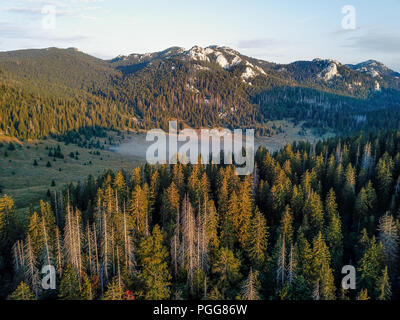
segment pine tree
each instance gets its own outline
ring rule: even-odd
[[[149,204],[148,197],[144,189],[143,189],[137,184],[132,194],[132,198],[129,212],[132,217],[133,221],[133,225],[135,226],[134,230],[140,235],[149,235],[149,224],[148,226],[149,220],[149,214],[148,210],[149,208]]]
[[[15,290],[9,297],[9,300],[36,300],[34,295],[28,285],[26,284],[22,281]]]
[[[396,261],[398,256],[399,236],[399,227],[394,220],[392,216],[388,213],[387,213],[381,217],[379,221],[378,232],[379,230],[379,239],[382,243],[385,249],[386,257],[387,264],[391,267],[393,267]]]
[[[176,218],[177,220],[177,212],[180,210],[179,205],[179,191],[174,182],[172,182],[170,186],[164,191],[163,196],[161,211],[163,228],[167,231],[169,237],[171,237],[174,229],[175,224],[177,223]]]
[[[236,235],[237,230],[234,226],[238,226],[238,221],[237,217],[240,215],[238,199],[236,192],[233,192],[229,200],[229,205],[226,214],[222,218],[221,235],[221,239],[222,245],[228,248],[233,249],[237,239],[237,233]]]
[[[310,222],[311,228],[311,234],[313,237],[318,235],[318,233],[323,231],[324,221],[323,205],[319,195],[315,192],[311,192],[311,193],[306,201],[304,209],[304,216],[308,218]]]
[[[256,267],[260,267],[264,264],[265,260],[266,252],[268,244],[268,230],[266,220],[264,216],[256,206],[254,214],[251,220],[251,225],[249,234],[251,235],[248,240],[248,244],[247,249],[249,256],[251,260]]]
[[[377,283],[377,287],[376,289],[378,294],[377,299],[380,300],[388,300],[390,299],[392,294],[389,276],[387,267],[385,267],[380,278],[378,279]]]
[[[296,277],[297,261],[296,253],[293,244],[291,244],[289,251],[288,264],[287,268],[288,278],[288,282],[290,287],[292,286],[294,282]]]
[[[153,230],[153,234],[143,239],[138,248],[137,253],[139,260],[139,266],[141,270],[139,277],[143,284],[143,290],[141,294],[144,299],[153,300],[157,300],[168,299],[170,295],[170,291],[169,286],[171,277],[169,273],[167,263],[168,251],[163,245],[163,237],[160,229],[158,225],[156,225]]]
[[[196,272],[199,267],[199,252],[198,239],[196,236],[198,233],[198,226],[196,222],[194,211],[190,202],[187,195],[185,197],[182,206],[182,218],[181,222],[182,232],[182,241],[180,245],[181,264],[187,273],[187,282],[191,291],[193,288],[193,283],[194,277]]]
[[[279,230],[281,235],[284,237],[287,244],[292,244],[293,240],[293,219],[291,209],[289,206],[286,206],[284,212],[282,216]]]
[[[364,149],[363,158],[362,156],[361,166],[364,171],[365,171],[366,175],[367,179],[368,178],[371,176],[373,167],[374,165],[374,161],[371,155],[371,143],[369,142],[365,145]]]
[[[365,301],[370,300],[370,296],[369,298],[367,289],[361,289],[361,290],[358,296],[357,295],[357,300]]]
[[[231,250],[222,247],[218,252],[216,259],[212,267],[212,272],[217,278],[218,285],[218,289],[222,295],[228,298],[230,292],[228,292],[230,288],[236,284],[241,279],[240,268],[240,260],[236,258]]]
[[[356,183],[356,176],[355,171],[351,163],[349,163],[346,169],[344,176],[345,181],[344,182],[344,186],[342,192],[343,192],[342,199],[344,199],[346,208],[349,210],[353,206],[354,200],[355,191]]]
[[[126,196],[126,185],[125,178],[121,170],[120,169],[117,173],[117,174],[114,181],[114,185],[116,189],[118,192],[119,198],[122,200],[124,200]]]
[[[379,194],[382,204],[389,203],[390,199],[390,191],[393,181],[392,171],[393,169],[393,161],[389,154],[385,153],[379,160],[376,167],[376,178],[378,189]]]
[[[331,300],[335,299],[335,293],[334,280],[332,270],[330,266],[330,255],[329,250],[325,242],[321,233],[314,239],[313,244],[313,265],[315,273],[316,278],[315,282],[318,289],[318,297],[323,300]]]
[[[286,238],[284,235],[280,235],[276,246],[277,265],[276,270],[276,279],[277,287],[282,287],[284,286],[286,281],[287,261],[287,243]]]
[[[278,173],[276,179],[274,183],[271,188],[272,207],[276,214],[280,213],[284,210],[287,200],[291,190],[291,182],[289,178],[285,174],[284,170],[280,169],[279,163],[276,170]]]
[[[0,197],[0,239],[3,243],[7,241],[8,231],[8,226],[10,225],[11,219],[14,213],[14,202],[12,198],[6,195],[2,196],[4,197]]]
[[[72,267],[72,266],[68,265],[65,270],[64,274],[61,280],[59,292],[59,298],[63,300],[79,300],[81,297],[79,286],[78,276]]]
[[[368,225],[370,217],[373,215],[376,204],[377,198],[375,191],[372,185],[371,181],[369,181],[366,187],[361,189],[356,199],[355,204],[355,215],[357,223],[357,231],[361,230],[364,227]]]
[[[137,168],[133,169],[131,177],[131,184],[133,190],[134,188],[135,190],[136,186],[140,186],[142,183],[142,179],[141,168],[139,167],[135,167]]]
[[[240,214],[234,220],[234,224],[238,238],[239,245],[244,249],[247,245],[250,234],[251,221],[253,209],[252,192],[250,176],[246,176],[242,184],[238,199],[239,203],[239,210]]]
[[[314,286],[315,272],[313,266],[313,252],[311,247],[309,243],[301,230],[300,230],[295,247],[295,255],[297,256],[298,276],[303,277],[307,283],[307,287],[310,288]]]
[[[106,292],[103,299],[106,300],[123,300],[124,296],[124,292],[121,285],[120,284],[117,279],[113,279],[109,284]]]
[[[85,273],[82,278],[82,287],[80,292],[80,296],[82,300],[93,300],[93,292],[92,285],[86,273]]]
[[[208,203],[204,203],[203,210],[204,214],[205,224],[206,238],[208,239],[211,251],[212,250],[217,250],[220,244],[220,239],[218,233],[220,222],[218,213],[215,207],[214,202],[213,200],[209,200]]]
[[[31,245],[33,250],[33,254],[35,258],[36,259],[39,255],[42,249],[43,243],[42,231],[42,226],[40,217],[37,212],[34,212],[31,217],[29,222],[28,231],[29,237],[30,235]]]
[[[38,297],[39,291],[39,279],[38,277],[39,271],[37,267],[37,258],[34,253],[34,250],[32,246],[32,242],[29,233],[28,235],[25,244],[24,252],[23,257],[24,262],[23,264],[25,267],[25,280],[29,285],[32,289],[35,295],[35,297]]]
[[[333,264],[334,268],[338,270],[342,264],[343,246],[343,242],[342,225],[341,220],[339,214],[337,210],[336,198],[333,189],[331,189],[328,194],[325,205],[327,218],[328,222],[325,231],[325,236],[327,244],[330,250]]]
[[[377,243],[374,236],[370,241],[370,242],[367,246],[363,255],[359,263],[358,271],[361,272],[360,279],[361,285],[371,293],[375,290],[378,279],[379,279],[381,270],[384,268],[385,257],[385,253],[384,248],[381,242]]]
[[[79,275],[82,268],[82,241],[81,218],[81,214],[78,209],[74,212],[70,207],[68,202],[66,212],[64,232],[64,245],[66,253],[68,264],[74,268]]]
[[[287,280],[288,268],[289,268],[288,261],[288,252],[292,249],[293,235],[293,229],[292,216],[291,211],[289,206],[286,206],[285,210],[282,216],[280,225],[279,230],[279,235],[274,252],[276,263],[276,282],[278,287],[281,288],[281,297],[283,297],[284,288]],[[292,258],[294,257],[292,254]],[[292,272],[295,270],[291,270]],[[294,261],[291,262],[294,263]]]

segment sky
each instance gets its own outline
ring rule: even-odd
[[[379,60],[396,71],[400,71],[400,0],[387,0],[383,1],[371,0],[241,0],[204,0],[200,1],[182,0],[0,0],[0,51],[5,51],[32,48],[58,47],[63,48],[73,47],[100,58],[109,59],[119,55],[160,51],[172,46],[179,46],[189,49],[195,45],[205,47],[211,45],[228,46],[248,56],[279,63],[288,63],[298,60],[311,60],[315,58],[325,58],[334,59],[344,63],[357,63],[371,59]]]

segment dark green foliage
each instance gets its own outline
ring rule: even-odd
[[[202,298],[213,299],[257,298],[291,300],[318,299],[398,299],[399,295],[397,262],[399,226],[398,217],[400,206],[398,178],[400,174],[400,134],[396,132],[381,132],[374,134],[359,134],[353,137],[328,139],[313,146],[306,142],[295,143],[271,155],[262,147],[256,154],[257,177],[238,177],[233,166],[171,165],[137,167],[132,173],[107,171],[95,179],[91,176],[82,182],[65,186],[64,190],[50,195],[50,204],[41,203],[40,212],[32,210],[23,242],[18,244],[32,251],[36,262],[40,264],[47,259],[53,260],[59,272],[63,274],[58,296],[65,299],[124,299],[132,293],[138,299]],[[10,242],[3,244],[5,255],[10,257],[11,248],[18,238],[12,235],[13,204],[9,197],[0,198],[0,234]],[[357,270],[357,289],[353,292],[340,290],[341,269],[344,264],[353,264]],[[3,285],[7,297],[17,286]],[[13,276],[22,277],[21,269],[17,269]],[[36,285],[29,281],[28,285],[33,293]],[[63,246],[58,258],[57,243]],[[370,162],[371,153],[376,158]],[[46,242],[49,248],[47,257]]]
[[[49,150],[48,156],[51,157],[55,158],[64,159],[64,155],[62,154],[60,145],[58,145],[57,148],[52,148],[52,146]]]
[[[28,285],[23,282],[21,282],[14,292],[9,296],[9,299],[12,300],[36,300],[34,295]]]
[[[67,266],[67,267],[61,281],[59,292],[59,298],[63,300],[79,300],[81,295],[80,296],[79,283],[78,276],[71,266]]]

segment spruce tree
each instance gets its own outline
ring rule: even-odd
[[[240,273],[240,260],[235,257],[233,252],[227,248],[222,247],[218,252],[216,259],[212,267],[212,273],[216,276],[217,280],[218,289],[221,293],[226,299],[232,298],[234,295],[233,289],[240,280],[242,276]]]
[[[103,300],[123,300],[124,296],[124,292],[120,283],[118,283],[118,280],[114,278],[108,285],[107,291],[105,292]]]
[[[392,294],[390,281],[389,276],[388,269],[389,268],[385,267],[380,278],[378,279],[377,284],[376,290],[377,292],[377,299],[380,300],[388,300],[390,299]]]
[[[333,266],[337,270],[342,266],[343,244],[342,223],[339,214],[337,210],[336,198],[333,189],[331,189],[328,194],[326,201],[325,208],[327,215],[327,225],[324,232],[327,244],[330,250]]]
[[[248,240],[248,244],[247,248],[248,254],[255,267],[260,268],[264,264],[266,257],[266,252],[268,244],[268,230],[266,220],[263,214],[259,210],[257,206],[254,211],[254,214],[251,220],[251,225],[249,234],[251,235]]]
[[[371,293],[375,291],[380,275],[381,270],[384,268],[385,257],[385,253],[384,248],[381,242],[377,243],[375,237],[373,237],[368,244],[360,261],[358,271],[361,272],[360,279],[360,284]]]
[[[82,278],[82,287],[80,291],[80,296],[82,300],[93,300],[94,296],[93,297],[93,292],[92,285],[87,274],[85,273]]]
[[[59,292],[59,298],[63,300],[80,300],[81,296],[79,286],[78,276],[77,275],[73,268],[69,265],[68,265],[65,270],[65,271],[61,280]]]
[[[8,299],[11,300],[36,300],[35,296],[27,284],[26,284],[22,281],[15,290],[9,297]]]
[[[139,277],[143,284],[141,295],[144,299],[153,300],[157,300],[168,299],[170,296],[170,288],[169,290],[171,276],[170,276],[167,263],[168,253],[167,249],[163,246],[163,235],[158,225],[156,225],[153,230],[152,235],[144,238],[141,242],[137,251],[139,262],[139,266],[141,270]]]

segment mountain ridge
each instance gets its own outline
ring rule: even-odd
[[[140,56],[144,56],[159,53],[166,53],[170,51],[177,50],[181,52],[188,52],[193,49],[197,48],[205,50],[208,49],[225,49],[230,51],[233,53],[239,54],[243,56],[240,52],[227,46],[210,45],[206,47],[202,47],[195,44],[191,49],[187,49],[183,47],[175,46],[170,47],[160,51],[149,52],[145,53],[134,53],[127,55],[120,55],[114,58],[109,59],[105,59],[105,61],[116,61],[122,58],[125,58],[134,55]],[[395,73],[399,74],[399,72],[390,69],[383,63],[379,61],[373,59],[365,60],[367,61],[362,61],[356,64],[350,64],[342,63],[337,60],[333,59],[326,59],[317,57],[310,60],[296,60],[286,64],[282,63],[278,63],[270,61],[264,59],[254,58],[254,57],[250,59],[258,60],[260,62],[266,62],[271,64],[280,65],[289,65],[297,62],[304,61],[327,61],[334,62],[342,64],[346,66],[357,66],[366,64],[371,63],[376,63],[381,65]]]
[[[84,53],[75,48],[62,49],[54,48],[0,52],[0,104],[11,107],[0,109],[0,131],[8,134],[27,138],[42,137],[52,134],[63,134],[69,129],[75,130],[87,126],[98,126],[114,129],[129,129],[168,128],[168,117],[177,119],[194,127],[211,126],[240,127],[253,127],[262,134],[271,133],[273,129],[265,127],[265,121],[292,117],[297,121],[305,121],[307,125],[340,130],[350,130],[368,125],[368,113],[375,110],[387,110],[400,107],[400,80],[396,72],[373,60],[354,65],[346,65],[332,59],[314,59],[310,61],[298,61],[288,64],[278,64],[246,56],[231,48],[214,45],[204,48],[195,46],[187,50],[180,47],[173,47],[157,52],[121,56],[108,60],[100,59]],[[396,117],[391,117],[387,114],[384,121],[392,126],[398,126]]]
[[[160,58],[172,57],[180,55],[185,55],[195,61],[204,62],[215,62],[225,69],[229,69],[243,61],[247,64],[244,78],[247,79],[254,77],[260,74],[266,75],[266,71],[275,67],[276,70],[287,70],[287,68],[304,62],[309,64],[316,63],[330,63],[325,68],[333,69],[333,75],[331,70],[327,70],[328,75],[321,76],[322,70],[316,76],[330,82],[337,74],[337,66],[342,66],[350,70],[354,70],[360,74],[370,74],[370,72],[366,72],[360,67],[372,62],[379,64],[385,71],[385,76],[393,75],[395,78],[390,80],[396,82],[394,85],[399,86],[399,73],[390,69],[382,63],[375,60],[368,60],[355,65],[341,63],[337,60],[316,58],[308,61],[296,61],[286,64],[281,64],[246,56],[231,48],[224,46],[211,45],[203,48],[197,45],[187,50],[182,47],[171,47],[159,52],[155,52],[142,54],[133,54],[126,56],[122,56],[109,60],[113,63],[122,60],[126,61],[133,56],[137,58],[146,60],[146,58],[150,60]],[[377,87],[376,82],[374,82],[374,88]],[[214,61],[210,56],[214,55]]]
[[[78,63],[85,63],[98,73],[94,82],[98,81],[102,73],[118,76],[118,71],[132,73],[153,62],[172,58],[185,59],[189,62],[197,63],[206,70],[201,63],[213,63],[226,70],[230,70],[241,64],[246,66],[241,75],[241,80],[251,85],[251,79],[260,76],[267,76],[270,72],[274,77],[290,78],[298,82],[319,82],[323,86],[330,82],[345,82],[349,95],[356,91],[361,82],[367,86],[370,91],[378,91],[383,87],[400,89],[400,73],[390,69],[382,63],[375,60],[369,60],[355,64],[344,64],[336,60],[316,58],[308,61],[297,61],[287,64],[281,64],[246,56],[231,48],[224,46],[211,45],[207,47],[194,46],[187,50],[181,47],[171,47],[161,51],[141,54],[136,52],[129,55],[120,55],[107,61],[82,52],[75,48],[61,49],[57,48],[33,49],[0,52],[0,68],[7,64],[11,72],[18,73],[18,67],[11,68],[10,64],[16,59],[23,63],[27,60],[33,61],[41,67],[43,60],[53,55],[60,56],[64,59],[73,58],[78,59]],[[35,69],[35,73],[40,75],[40,70]],[[349,76],[356,81],[347,81]],[[87,70],[83,68],[76,71]],[[63,70],[62,72],[67,72],[71,70]],[[68,54],[73,55],[68,58]]]

